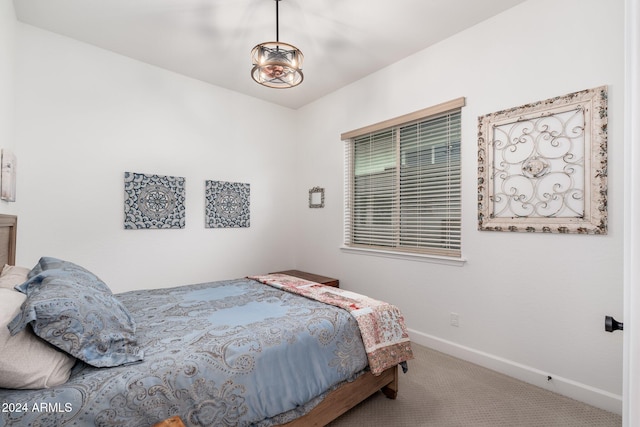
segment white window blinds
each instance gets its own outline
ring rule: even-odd
[[[417,253],[461,258],[461,206],[460,175],[461,106],[465,104],[463,98],[396,119],[392,127],[388,127],[389,121],[342,135],[346,139],[345,214],[345,246]]]

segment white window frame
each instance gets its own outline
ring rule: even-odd
[[[446,249],[436,247],[408,246],[403,246],[396,237],[391,238],[381,246],[375,243],[365,244],[356,241],[355,232],[358,231],[354,224],[357,220],[354,211],[354,183],[356,179],[354,146],[355,141],[360,141],[364,138],[378,136],[393,129],[394,138],[398,141],[395,149],[396,153],[396,168],[400,171],[401,159],[399,137],[401,128],[428,121],[460,111],[465,104],[465,98],[461,97],[441,104],[348,132],[342,133],[341,138],[345,143],[345,193],[344,244],[341,249],[346,252],[350,252],[394,258],[410,259],[455,265],[461,265],[465,262],[462,256],[461,240],[462,223],[461,209],[452,217],[443,217],[444,221],[453,219],[459,223],[457,242],[457,247]],[[399,197],[400,187],[400,173],[397,172],[395,194],[395,198]],[[399,224],[401,217],[398,211],[394,211],[394,224]],[[461,205],[461,187],[457,196]],[[461,173],[461,167],[457,165],[458,173]],[[399,228],[399,225],[394,225],[390,228]],[[455,235],[453,242],[455,247],[456,241]],[[389,243],[395,239],[397,243]],[[461,134],[460,128],[457,134]]]

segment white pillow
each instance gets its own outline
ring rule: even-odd
[[[5,264],[0,275],[0,288],[4,288],[13,289],[17,285],[21,284],[27,280],[27,276],[31,269],[25,267],[15,266]]]
[[[21,305],[26,299],[25,295],[12,289],[0,288],[0,387],[18,389],[36,389],[53,387],[67,381],[76,359],[57,349],[35,335],[29,326],[12,337],[7,327],[8,323],[19,313]]]

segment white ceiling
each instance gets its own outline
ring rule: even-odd
[[[260,86],[250,78],[250,51],[258,43],[275,40],[275,0],[13,0],[19,21],[60,34],[181,74],[287,107],[298,108],[346,85],[520,3],[526,0],[284,0],[279,3],[280,41],[296,45],[305,55],[303,84],[292,89],[271,89]]]

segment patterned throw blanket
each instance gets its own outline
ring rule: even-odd
[[[249,278],[274,287],[347,310],[357,321],[363,340],[371,371],[374,375],[378,375],[388,368],[405,362],[413,358],[410,342],[403,317],[398,308],[390,304],[367,297],[363,295],[337,288],[326,286],[299,278],[283,274],[269,274],[258,276],[249,276]]]

